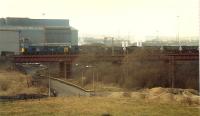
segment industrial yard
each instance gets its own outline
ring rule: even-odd
[[[16,97],[8,97],[5,101],[1,101],[0,105],[2,106],[0,112],[1,115],[61,115],[103,115],[164,115],[186,115],[197,116],[199,113],[199,100],[198,91],[195,90],[196,84],[191,84],[195,82],[193,80],[191,83],[184,83],[180,84],[179,81],[175,81],[173,89],[171,81],[165,85],[165,79],[172,79],[167,76],[161,81],[159,77],[154,77],[154,81],[149,79],[148,81],[143,77],[148,75],[152,78],[150,75],[155,74],[150,71],[146,73],[138,73],[139,77],[149,82],[145,85],[140,85],[141,82],[133,80],[130,82],[128,77],[123,80],[115,78],[118,75],[116,66],[120,66],[120,62],[127,61],[126,56],[123,60],[119,57],[114,58],[111,57],[100,59],[94,55],[88,59],[88,55],[78,56],[80,57],[72,57],[76,59],[72,65],[72,69],[71,76],[63,75],[59,76],[54,74],[55,63],[53,67],[46,62],[40,64],[34,63],[19,63],[13,68],[12,63],[8,61],[3,57],[2,58],[0,77],[2,84],[1,83],[1,99],[6,97],[2,97],[3,96],[13,96],[21,94],[21,96],[16,99]],[[175,60],[181,60],[176,66],[187,67],[188,70],[193,70],[193,72],[185,72],[185,75],[191,75],[195,74],[193,66],[194,67],[195,62],[189,60],[197,58],[195,56],[187,57],[184,56],[180,57],[175,57]],[[133,55],[129,55],[128,58],[129,62],[135,65],[133,61],[141,62],[140,60],[145,58],[147,54],[143,57],[145,51],[140,51],[141,54]],[[16,61],[22,60],[31,61],[36,58],[27,55],[22,57],[16,56]],[[155,61],[156,65],[152,71],[162,75],[156,67],[158,66],[164,66],[166,65]],[[187,88],[187,86],[193,87],[195,89],[180,89],[176,86],[181,86]],[[148,68],[151,64],[143,65],[143,69]],[[55,59],[53,54],[48,57],[48,59]],[[111,71],[105,72],[105,67],[113,70]],[[94,66],[93,61],[95,61],[95,70],[90,68]],[[48,81],[47,76],[51,76],[50,83]],[[36,95],[45,95],[45,97],[36,97]],[[131,56],[138,59],[130,60]],[[178,79],[179,75],[176,74],[175,78]],[[163,57],[165,61],[169,57]],[[3,85],[7,84],[7,89],[3,86]],[[108,63],[111,61],[116,61],[113,63]],[[44,66],[49,66],[47,70]],[[131,71],[131,66],[127,68]],[[128,76],[126,72],[123,76]],[[44,79],[39,78],[37,77],[44,77]],[[176,69],[176,73],[180,70]],[[15,77],[15,81],[11,80]],[[121,68],[124,68],[123,63]],[[129,76],[132,75],[129,71]],[[86,78],[84,81],[82,77]],[[98,50],[94,51],[98,53]],[[184,52],[188,53],[190,52],[186,51]],[[38,55],[42,58],[42,55]],[[151,60],[154,60],[154,56]],[[186,59],[186,65],[184,62]],[[80,68],[84,66],[84,69]],[[103,77],[107,75],[107,78]],[[184,79],[184,76],[180,77]],[[158,86],[164,86],[162,87],[156,87]],[[52,97],[46,97],[50,95]],[[146,60],[150,58],[149,56]],[[115,76],[113,75],[115,71]],[[129,83],[134,82],[136,83]]]
[[[186,1],[176,0],[153,0],[149,1],[143,0],[97,0],[93,1],[89,0],[61,0],[57,1],[53,0],[44,0],[40,1],[30,0],[2,0],[0,7],[0,116],[36,116],[108,116],[180,116],[200,116],[200,110],[199,59],[199,12],[200,4],[195,0]]]
[[[2,107],[0,111],[0,115],[147,115],[158,115],[162,114],[169,115],[198,115],[199,111],[198,78],[199,53],[198,46],[171,46],[167,45],[157,46],[150,46],[146,45],[142,46],[126,46],[126,41],[123,46],[118,46],[113,37],[107,37],[103,38],[104,43],[95,43],[82,45],[78,45],[78,35],[77,30],[69,26],[68,20],[49,20],[21,18],[7,18],[0,20],[1,24],[0,29],[1,44],[0,71],[0,99]],[[126,107],[119,108],[122,104]],[[6,46],[10,46],[8,50]],[[42,108],[39,112],[35,112]],[[12,110],[7,110],[12,107]]]

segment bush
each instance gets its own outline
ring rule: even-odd
[[[192,105],[192,101],[190,97],[183,97],[183,99],[181,101],[182,104]]]
[[[124,92],[123,95],[125,97],[131,97],[131,92]]]
[[[154,54],[153,51],[141,49],[142,50],[137,50],[130,54],[124,58],[124,62],[128,61],[129,62],[124,64],[123,63],[122,68],[127,70],[128,71],[127,74],[129,75],[125,76],[124,88],[125,87],[129,89],[132,88],[149,88],[157,86],[163,86],[163,87],[167,85],[166,82],[168,82],[168,77],[166,78],[168,65],[165,62],[156,60],[151,60],[151,56],[152,58]]]
[[[9,82],[7,81],[1,81],[0,83],[0,87],[2,91],[7,91],[9,88]]]
[[[89,52],[87,53],[91,56],[85,55],[80,55],[80,57],[76,59],[75,63],[74,61],[75,70],[73,73],[73,77],[75,77],[79,80],[82,76],[81,72],[82,73],[84,73],[84,77],[86,77],[85,83],[83,84],[88,84],[92,83],[93,79],[93,72],[94,74],[95,81],[100,81],[107,84],[114,83],[112,84],[117,84],[121,87],[124,87],[128,89],[142,88],[163,87],[171,87],[171,78],[170,74],[171,68],[168,61],[161,60],[157,60],[153,59],[155,54],[159,54],[160,53],[152,48],[145,49],[141,48],[140,49],[136,49],[131,53],[125,56],[121,64],[119,63],[114,63],[110,61],[102,61],[103,57],[99,58],[94,49],[90,49],[94,52]],[[174,87],[177,88],[189,88],[198,90],[198,68],[199,62],[197,61],[176,61],[175,64],[174,71],[175,69],[174,76]],[[84,67],[88,65],[88,66],[93,66],[89,68]],[[75,64],[79,64],[79,68],[75,65]],[[97,80],[97,76],[98,74],[98,78]]]

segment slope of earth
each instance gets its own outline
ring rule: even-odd
[[[1,108],[0,109],[0,115],[2,116],[6,115],[19,116],[56,116],[54,115],[63,116],[135,116],[133,115],[140,116],[194,116],[199,116],[199,112],[200,108],[198,106],[186,105],[172,102],[166,103],[161,103],[157,101],[135,100],[137,99],[124,97],[119,98],[99,97],[57,97],[55,98],[49,98],[38,100],[16,101],[12,102],[0,103]]]
[[[45,88],[37,87],[32,86],[31,81],[31,76],[25,75],[21,73],[13,71],[9,71],[1,69],[0,72],[0,96],[12,96],[18,94],[36,94],[46,91]]]

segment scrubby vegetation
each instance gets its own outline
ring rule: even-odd
[[[32,85],[31,80],[31,76],[25,75],[18,72],[12,71],[8,71],[1,69],[0,70],[0,96],[12,96],[18,94],[22,94],[27,93],[25,94],[30,94],[35,93],[33,94],[37,94],[41,93],[40,94],[46,91],[45,88],[41,87],[36,87]]]
[[[104,58],[99,56],[98,51],[92,50],[92,52],[86,52],[89,54],[80,56],[76,61],[73,66],[73,77],[77,82],[83,86],[86,86],[94,81],[98,83],[108,84],[112,84],[130,90],[135,89],[146,88],[159,87],[157,86],[164,87],[172,87],[172,81],[173,81],[175,88],[187,88],[194,89],[198,90],[198,79],[199,73],[198,69],[199,61],[176,61],[174,67],[174,79],[172,80],[172,71],[170,63],[167,60],[165,61],[156,60],[152,59],[154,55],[160,53],[160,50],[159,52],[153,49],[145,49],[141,49],[137,49],[132,52],[127,54],[123,59],[121,59],[122,63],[116,62],[112,62],[104,60],[98,60]]]

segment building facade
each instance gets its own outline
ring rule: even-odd
[[[25,40],[29,42],[30,45],[45,45],[54,44],[58,45],[63,44],[67,45],[71,47],[76,46],[74,47],[78,46],[78,30],[75,29],[69,25],[69,20],[63,19],[39,19],[19,18],[1,18],[0,21],[0,52],[5,51],[19,53],[22,46],[25,46],[20,43],[20,42]]]

